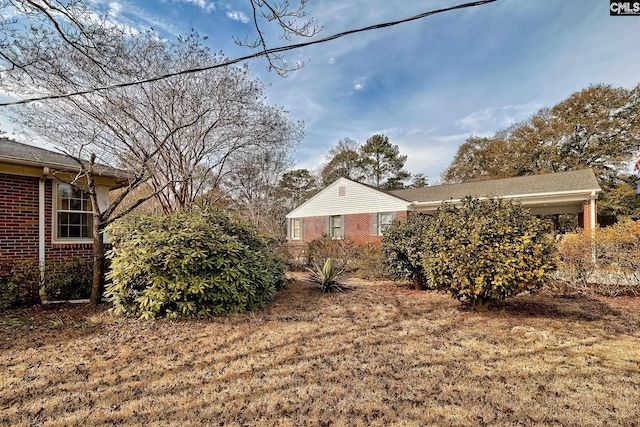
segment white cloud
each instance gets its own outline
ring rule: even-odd
[[[356,82],[353,87],[354,87],[355,90],[359,90],[363,89],[364,85],[362,84],[364,83]]]
[[[133,17],[138,26],[142,27],[144,23],[149,25],[155,29],[159,29],[174,36],[178,36],[181,32],[175,25],[169,21],[152,14],[146,10],[127,3],[127,8],[126,12]]]
[[[539,103],[532,101],[527,103],[519,105],[507,105],[499,107],[495,107],[485,108],[474,112],[458,120],[455,124],[462,130],[468,130],[474,132],[491,130],[496,131],[509,126],[528,117],[540,108]]]
[[[238,11],[231,11],[226,13],[226,16],[231,19],[237,21],[247,24],[249,22],[249,18],[242,12]]]
[[[90,13],[89,18],[98,21],[102,21],[102,14],[106,13],[108,16],[108,24],[118,27],[132,34],[138,33],[141,30],[151,27],[157,30],[163,31],[173,36],[178,36],[181,32],[174,23],[148,11],[127,0],[114,1],[102,0],[87,0],[94,11]]]
[[[456,124],[459,128],[464,130],[471,129],[471,130],[479,128],[481,124],[491,119],[495,112],[495,108],[487,108],[472,113],[461,119],[456,122]]]
[[[330,57],[327,61],[328,64],[335,64],[335,62],[336,62],[334,57]]]
[[[210,3],[205,0],[172,0],[177,3],[182,3],[191,4],[199,7],[202,9],[207,10],[205,11],[215,10],[215,6],[212,2]]]
[[[115,2],[111,2],[110,4],[109,2],[109,7],[107,12],[110,17],[113,18],[117,18],[120,14],[123,8],[121,3]]]

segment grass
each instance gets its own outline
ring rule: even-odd
[[[0,315],[0,425],[96,426],[101,425],[350,426],[389,425],[560,425],[564,426],[639,425],[640,355],[640,325],[638,297],[566,299],[546,295],[520,296],[483,315],[468,311],[443,294],[410,290],[392,283],[349,282],[352,291],[339,294],[323,294],[309,282],[299,280],[277,296],[275,302],[260,312],[217,319],[145,322],[111,316],[104,307],[62,306],[8,311]]]

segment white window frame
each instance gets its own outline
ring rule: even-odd
[[[332,239],[343,239],[345,235],[344,230],[344,217],[341,215],[333,215],[329,217],[329,234]],[[340,224],[339,228],[335,226],[335,220],[339,218]],[[337,228],[340,232],[339,236],[335,234],[333,230]]]
[[[377,214],[377,235],[381,237],[386,230],[389,226],[390,226],[394,219],[394,212],[381,212]],[[388,221],[389,222],[383,222],[383,217],[387,217]]]
[[[302,219],[300,218],[293,218],[291,221],[291,240],[301,240],[302,234]],[[296,234],[296,230],[297,232],[297,237]]]
[[[88,237],[63,237],[59,235],[60,230],[59,225],[59,213],[76,213],[84,215],[88,215],[93,222],[93,211],[67,209],[63,210],[59,205],[58,196],[58,191],[60,186],[69,186],[73,188],[70,184],[64,183],[54,183],[52,190],[52,213],[53,211],[52,220],[52,237],[53,243],[64,244],[85,244],[93,242],[93,237],[91,232]],[[82,200],[87,200],[90,204],[91,201],[87,192],[81,189]]]

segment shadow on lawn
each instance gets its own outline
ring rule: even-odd
[[[526,368],[519,371],[494,368],[504,362],[504,353],[490,351],[495,345],[482,339],[479,331],[484,323],[500,318],[495,311],[479,315],[460,309],[460,303],[443,295],[429,292],[398,292],[375,286],[360,286],[347,294],[323,295],[307,283],[298,282],[276,296],[274,303],[259,312],[200,321],[154,322],[158,330],[157,339],[148,339],[142,330],[152,323],[124,322],[130,333],[113,340],[114,352],[103,370],[88,370],[78,365],[64,367],[61,372],[54,367],[32,373],[42,376],[41,381],[29,387],[24,385],[0,402],[0,413],[11,406],[18,407],[30,424],[44,423],[76,412],[78,418],[59,421],[65,423],[76,422],[86,408],[92,408],[85,425],[130,425],[150,423],[208,425],[214,423],[240,425],[284,423],[290,417],[288,424],[322,424],[345,414],[338,411],[344,407],[352,424],[368,424],[370,420],[352,402],[361,406],[373,396],[391,418],[378,425],[410,421],[417,425],[437,422],[436,418],[422,420],[410,412],[415,405],[424,408],[426,401],[433,407],[467,406],[486,399],[487,385],[509,389],[505,384],[546,385],[571,375],[575,368],[560,366],[556,371],[536,373],[535,382]],[[542,317],[591,322],[619,316],[619,311],[598,300],[557,300],[542,295],[509,300],[501,307],[507,316]],[[580,340],[552,346],[521,344],[518,337],[512,337],[504,345],[510,345],[509,360],[522,360],[523,367],[533,355],[542,354],[558,359],[584,344]],[[490,407],[484,411],[472,408],[468,414],[479,417],[490,416],[495,424],[511,424],[510,412]],[[107,327],[99,324],[90,329],[77,331],[69,321],[59,331],[64,335],[80,337],[101,332]],[[528,419],[516,413],[513,417],[521,423],[566,424],[566,419]],[[579,374],[579,382],[597,382],[603,372],[593,370]],[[67,320],[90,322],[98,313],[87,310],[85,314]],[[418,392],[403,384],[410,379],[430,392]],[[312,415],[314,397],[319,398],[324,413]],[[44,409],[39,405],[66,390],[65,395]],[[481,376],[468,372],[470,365],[487,370]],[[94,358],[104,358],[107,346],[96,348]],[[538,399],[554,402],[542,388]],[[18,419],[0,416],[0,422],[15,423]],[[467,389],[455,389],[458,381],[467,381]],[[183,331],[178,340],[162,339]],[[591,339],[590,344],[605,342],[605,337]],[[357,387],[365,378],[370,386]],[[314,390],[322,390],[321,395],[308,395]],[[492,384],[490,377],[504,375]],[[473,424],[484,424],[484,418],[478,418]],[[613,417],[611,424],[625,420]],[[492,403],[503,404],[497,397]]]
[[[566,298],[543,295],[528,295],[510,299],[500,302],[494,303],[490,312],[502,311],[518,318],[544,318],[571,321],[596,322],[605,322],[617,333],[631,333],[640,331],[640,325],[637,313],[624,309],[620,309],[618,302],[623,299],[609,298]]]
[[[65,303],[31,307],[10,309],[0,313],[0,333],[4,339],[0,339],[0,350],[37,348],[51,344],[62,344],[71,340],[88,338],[102,332],[107,324],[102,322],[109,317],[107,310],[112,306],[108,304],[102,304],[97,307],[87,304],[75,304]]]

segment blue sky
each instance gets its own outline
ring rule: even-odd
[[[450,12],[394,27],[360,34],[290,52],[287,57],[288,61],[310,60],[309,64],[285,79],[266,71],[266,62],[258,59],[249,63],[253,73],[265,82],[268,102],[286,107],[292,119],[305,121],[306,135],[295,155],[296,167],[313,168],[321,164],[328,149],[344,136],[363,142],[375,133],[383,133],[409,157],[406,166],[411,173],[426,172],[431,183],[436,183],[443,169],[451,162],[458,146],[470,135],[490,135],[512,123],[523,120],[542,107],[549,106],[592,84],[602,83],[631,88],[640,82],[640,16],[610,17],[608,0],[500,0],[495,3],[470,9]],[[213,51],[222,51],[229,57],[247,55],[248,51],[232,44],[231,36],[251,36],[250,5],[247,0],[212,1],[208,0],[91,0],[97,11],[110,11],[114,20],[137,28],[150,26],[167,38],[186,33],[191,28],[208,37],[207,43]],[[307,11],[323,29],[318,38],[345,30],[403,18],[422,12],[461,3],[450,0],[399,1],[377,0],[309,0]],[[266,26],[271,47],[287,43],[278,39],[278,28]]]

